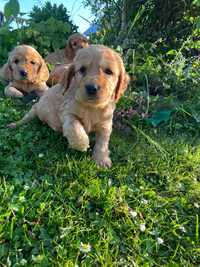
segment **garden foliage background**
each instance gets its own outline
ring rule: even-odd
[[[113,167],[109,170],[100,169],[90,160],[91,150],[84,154],[68,149],[65,139],[37,120],[14,132],[6,128],[7,123],[18,119],[30,108],[31,103],[26,104],[19,100],[10,99],[3,96],[4,85],[0,84],[0,248],[0,266],[150,266],[200,266],[199,218],[200,198],[200,61],[200,0],[94,0],[84,0],[84,5],[90,7],[100,31],[90,37],[91,43],[98,43],[110,46],[121,54],[131,79],[128,89],[118,104],[114,117],[114,129],[111,140],[111,156],[113,160]],[[20,13],[20,6],[17,0],[5,1],[4,16],[0,29],[0,65],[5,64],[9,53],[16,45],[24,43],[34,46],[43,56],[59,48],[63,48],[69,35],[77,31],[77,25],[73,24],[66,8],[62,5],[53,5],[49,2],[43,2],[34,7],[29,15]]]

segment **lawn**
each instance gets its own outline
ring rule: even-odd
[[[98,168],[91,159],[91,149],[86,153],[77,152],[68,148],[66,139],[36,119],[30,123],[16,130],[5,128],[8,123],[20,118],[31,107],[18,100],[5,99],[1,93],[0,104],[0,244],[0,266],[58,266],[63,267],[86,266],[164,266],[200,266],[200,238],[199,234],[200,196],[200,127],[186,114],[174,114],[169,122],[155,128],[134,117],[128,121],[133,127],[126,131],[115,128],[112,134],[110,146],[113,165],[111,169]]]

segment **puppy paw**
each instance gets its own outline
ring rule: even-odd
[[[110,158],[108,157],[104,157],[106,158],[94,158],[94,160],[95,160],[97,165],[100,167],[106,168],[110,168],[112,166],[112,162]]]
[[[10,123],[10,125],[9,123],[7,127],[11,129],[16,129],[17,125],[16,123]]]
[[[86,140],[76,140],[75,142],[71,142],[69,143],[69,147],[82,152],[87,151],[87,150],[89,147],[89,139],[87,138],[84,139]]]
[[[76,150],[83,152],[86,152],[89,147],[90,146],[87,146],[83,144],[69,144],[69,147]]]

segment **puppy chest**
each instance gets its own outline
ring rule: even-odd
[[[109,113],[100,112],[99,110],[87,110],[83,112],[82,113],[81,117],[79,113],[79,116],[80,120],[83,125],[85,130],[87,133],[94,132],[99,125],[103,124],[103,122],[108,120],[112,120],[112,115],[109,111]]]

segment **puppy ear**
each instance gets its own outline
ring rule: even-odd
[[[71,42],[72,41],[68,40],[65,48],[65,55],[68,59],[72,61],[74,58],[75,57],[75,53],[72,47]]]
[[[59,83],[61,84],[64,89],[63,91],[63,95],[66,92],[69,87],[72,80],[75,74],[75,67],[72,63],[67,70],[66,68],[66,70],[62,76],[62,77]]]
[[[42,82],[46,82],[48,80],[49,76],[49,72],[45,62],[42,58],[41,61],[40,65],[38,69],[38,77],[37,79]]]
[[[123,95],[124,91],[127,89],[130,78],[128,74],[126,72],[124,66],[123,67],[122,65],[120,74],[118,80],[118,81],[115,92],[115,102],[117,103],[122,95]]]
[[[12,81],[13,79],[13,71],[10,63],[9,62],[5,64],[0,71],[0,77],[1,77],[6,80],[8,81]]]

